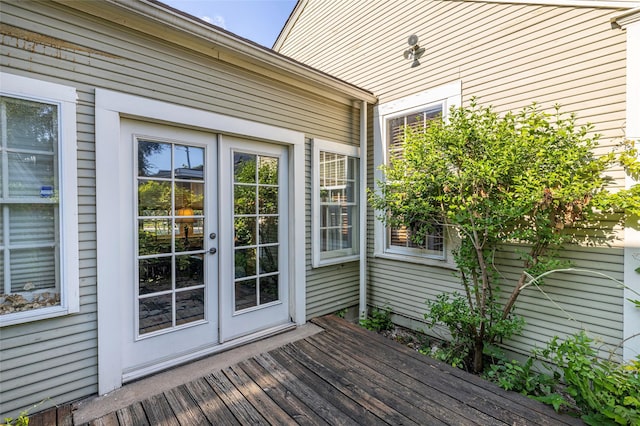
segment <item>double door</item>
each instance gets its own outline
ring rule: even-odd
[[[225,342],[289,322],[288,229],[288,159],[285,147],[193,130],[123,119],[121,129],[121,142],[131,147],[132,192],[120,195],[131,203],[129,218],[123,210],[121,221],[131,226],[131,241],[121,241],[123,266],[132,270],[132,281],[117,284],[123,308],[125,329],[122,333],[122,363],[124,376],[136,377],[147,371],[153,371],[211,351]]]

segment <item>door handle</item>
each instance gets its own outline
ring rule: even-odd
[[[210,253],[208,254],[212,254],[212,255],[217,253],[217,249],[215,247],[211,247],[213,248],[210,248],[208,252]]]

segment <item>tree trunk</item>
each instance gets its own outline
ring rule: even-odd
[[[483,356],[484,343],[483,336],[479,335],[475,340],[474,348],[473,361],[473,373],[481,373],[484,367]]]

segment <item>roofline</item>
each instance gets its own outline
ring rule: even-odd
[[[620,9],[632,9],[640,7],[640,1],[610,0],[512,0],[462,0],[469,2],[499,3],[508,4],[520,4],[543,5],[567,7],[582,7],[597,8]],[[273,45],[273,50],[279,51],[308,2],[308,0],[298,0],[283,28]]]
[[[612,28],[616,29],[617,28],[622,29],[631,23],[640,22],[640,7],[634,9],[628,10],[615,16],[611,18],[611,24]]]
[[[298,0],[292,11],[280,32],[273,45],[272,48],[274,51],[278,51],[282,46],[282,44],[289,34],[303,10],[308,2],[308,0]]]
[[[207,52],[202,52],[221,60],[227,59],[234,56],[244,61],[275,70],[303,83],[334,92],[344,98],[372,103],[377,102],[377,97],[371,92],[292,59],[273,50],[241,37],[189,14],[173,8],[157,0],[103,0],[99,2],[68,0],[53,0],[58,3],[135,29],[140,30],[121,16],[112,17],[103,12],[105,4],[126,10],[146,20],[150,20],[193,37],[201,42],[215,45]]]

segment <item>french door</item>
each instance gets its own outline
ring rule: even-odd
[[[277,145],[255,142],[227,136],[220,136],[220,174],[221,178],[220,197],[220,265],[220,311],[221,315],[220,342],[291,322],[289,311],[288,192],[288,155],[287,148]]]
[[[126,326],[123,332],[123,373],[158,367],[164,363],[171,364],[177,360],[218,344],[218,261],[215,253],[218,242],[215,238],[218,224],[217,167],[217,135],[209,133],[123,119],[121,129],[123,142],[130,146],[133,179],[130,193],[121,195],[133,201],[132,209],[122,215],[123,226],[130,226],[131,241],[121,243],[123,265],[113,267],[128,267],[134,274],[135,280],[118,284],[122,300]]]
[[[233,343],[233,339],[247,336],[290,323],[289,292],[288,151],[286,147],[165,125],[122,119],[121,143],[128,147],[120,160],[131,164],[131,184],[121,186],[120,197],[125,208],[120,211],[120,223],[127,237],[120,241],[119,268],[132,271],[132,279],[113,284],[121,300],[124,328],[121,333],[123,381],[127,381],[218,350]]]

